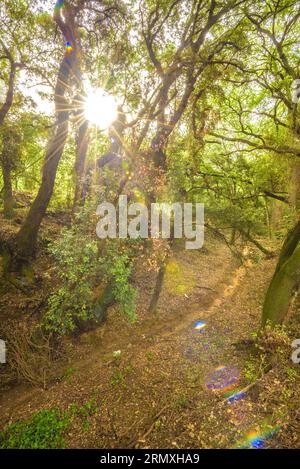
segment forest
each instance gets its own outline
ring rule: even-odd
[[[300,0],[19,0],[0,0],[0,449],[122,449],[126,450],[279,449],[300,449],[300,60]]]

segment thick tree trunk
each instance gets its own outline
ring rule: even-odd
[[[39,228],[47,208],[52,195],[56,176],[57,168],[62,155],[65,144],[68,134],[68,112],[62,112],[59,117],[58,125],[47,152],[43,169],[43,173],[42,182],[36,198],[33,203],[25,220],[25,221],[16,237],[17,247],[17,255],[24,259],[29,258],[34,256]]]
[[[273,325],[282,323],[288,311],[289,307],[294,291],[298,288],[300,280],[300,220],[295,227],[291,231],[288,235],[281,251],[274,275],[268,289],[265,299],[262,318],[262,326],[264,327],[268,321]]]
[[[50,142],[45,156],[45,160],[43,170],[42,182],[36,198],[33,203],[25,220],[16,238],[17,251],[16,256],[16,266],[20,267],[19,261],[27,260],[33,257],[35,253],[39,228],[46,211],[53,192],[54,185],[56,177],[57,168],[63,153],[68,134],[69,120],[69,105],[66,95],[70,90],[73,82],[78,87],[81,83],[81,79],[80,66],[78,56],[77,34],[73,8],[66,3],[64,4],[63,17],[59,8],[55,9],[54,18],[60,29],[66,42],[71,44],[72,48],[66,50],[59,69],[55,90],[56,128]]]
[[[278,272],[284,263],[291,257],[297,246],[300,240],[300,219],[298,222],[292,229],[288,234],[282,247],[277,266],[276,267],[276,271],[274,272]]]

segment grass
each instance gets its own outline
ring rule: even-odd
[[[123,369],[124,370],[116,370],[114,374],[111,379],[111,384],[114,386],[121,386],[126,387],[125,382],[124,384],[125,377],[133,371],[133,368],[131,364],[127,364]]]
[[[184,394],[179,394],[179,395],[175,397],[174,401],[173,406],[175,410],[179,410],[188,408],[189,402],[189,398]]]

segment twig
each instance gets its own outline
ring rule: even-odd
[[[166,404],[166,405],[162,407],[158,413],[153,417],[152,422],[150,426],[146,432],[142,435],[137,437],[137,438],[132,439],[128,445],[127,444],[127,448],[134,448],[138,442],[146,438],[153,430],[155,426],[155,424],[157,420],[169,406],[169,404]]]
[[[242,389],[238,390],[238,393],[245,393],[247,392],[255,386],[259,384],[265,377],[270,371],[274,370],[274,368],[270,368],[265,374],[261,369],[260,376],[255,382],[251,383]],[[229,400],[226,398],[221,401],[222,404]]]
[[[214,292],[218,292],[214,289],[209,287],[198,285],[196,285],[196,288],[205,289],[210,290]]]
[[[11,276],[5,275],[4,278],[7,281],[11,284],[16,288],[21,291],[22,291],[23,294],[27,294],[28,293],[26,289],[15,279],[14,280]]]

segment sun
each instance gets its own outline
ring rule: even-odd
[[[104,90],[99,88],[99,89],[89,91],[86,98],[84,108],[85,118],[90,122],[96,125],[100,129],[104,130],[110,127],[113,121],[117,120],[118,112],[118,107],[115,98]]]

